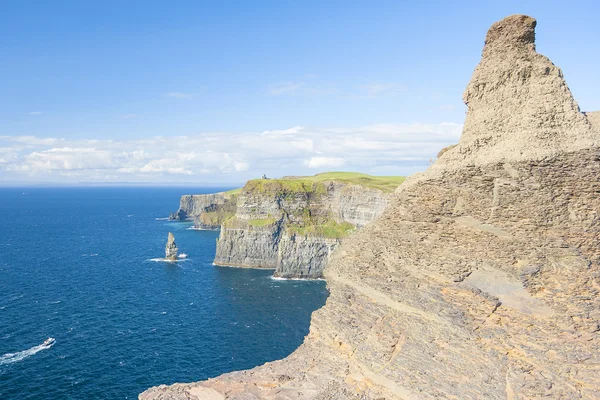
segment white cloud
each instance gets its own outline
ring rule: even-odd
[[[345,162],[343,158],[329,157],[321,157],[317,156],[305,161],[305,165],[309,168],[338,168],[344,166]]]
[[[41,115],[43,113],[39,111],[31,111],[33,112],[29,112],[28,115],[33,116]]]
[[[294,134],[298,133],[304,129],[304,128],[300,126],[296,126],[291,128],[282,130],[269,130],[261,132],[265,135],[281,135]]]
[[[95,148],[77,148],[66,147],[62,148],[53,148],[38,152],[33,152],[25,156],[26,164],[21,167],[34,172],[47,172],[57,170],[65,171],[66,170],[77,170],[106,169],[113,166],[113,154],[105,150],[99,150]]]
[[[0,142],[3,141],[9,142],[16,143],[22,147],[46,146],[50,146],[58,143],[63,139],[51,138],[41,138],[34,136],[0,136]]]
[[[284,83],[273,85],[269,88],[269,94],[274,95],[290,94],[298,91],[305,83],[299,82],[287,82]]]
[[[242,162],[234,161],[234,167],[236,172],[248,171],[247,170],[249,169],[249,164]]]
[[[396,170],[399,174],[427,167],[429,159],[434,157],[441,148],[458,141],[463,125],[452,123],[430,124],[412,124],[379,124],[353,128],[313,128],[297,126],[286,129],[267,130],[262,132],[240,132],[218,133],[206,132],[175,137],[156,136],[121,140],[50,138],[31,136],[0,136],[0,181],[51,181],[70,182],[99,180],[139,182],[240,182],[265,173],[269,176],[299,175],[337,169],[371,172]]]
[[[164,96],[172,98],[181,99],[189,99],[193,97],[193,94],[181,92],[168,92],[164,94]]]

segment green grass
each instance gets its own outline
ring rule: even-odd
[[[381,190],[385,192],[393,192],[406,178],[402,176],[374,176],[366,174],[354,172],[327,172],[312,176],[300,177],[299,179],[315,182],[321,182],[331,180],[336,180],[350,183]]]
[[[285,178],[262,180],[264,179],[249,180],[243,190],[246,191],[255,191],[261,193],[270,192],[284,194],[291,194],[301,192],[319,194],[325,194],[326,191],[323,182],[330,181],[339,181],[359,185],[365,187],[377,189],[387,193],[393,192],[400,184],[404,182],[405,177],[399,176],[373,176],[361,173],[351,172],[328,172],[311,176],[289,177]]]
[[[233,195],[237,195],[241,193],[242,189],[243,188],[236,188],[238,189],[233,189],[225,192],[225,193]]]
[[[402,176],[374,176],[366,174],[354,172],[326,172],[311,176],[287,177],[267,180],[259,179],[249,180],[244,188],[239,188],[227,191],[225,193],[238,196],[244,189],[249,190],[267,191],[282,190],[293,192],[303,191],[306,192],[321,192],[321,186],[314,184],[334,180],[341,181],[381,190],[385,192],[393,192],[406,178]]]
[[[313,182],[301,179],[256,179],[247,182],[243,189],[244,192],[263,193],[268,193],[286,196],[293,196],[299,193],[305,193],[313,195],[317,195],[326,194],[326,188],[321,182]]]
[[[205,212],[201,213],[199,218],[200,222],[206,225],[216,226],[221,225],[224,221],[229,219],[234,216],[235,212],[234,211],[230,211],[218,210],[220,211]]]
[[[274,224],[276,220],[273,218],[267,218],[265,219],[254,219],[248,220],[248,224],[254,227],[261,227]]]
[[[347,222],[339,223],[333,220],[330,220],[322,224],[302,226],[294,225],[288,225],[286,230],[290,233],[294,233],[299,235],[314,236],[319,236],[329,238],[342,238],[347,236],[355,229],[354,225]]]

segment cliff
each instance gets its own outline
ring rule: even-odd
[[[234,190],[229,192],[221,192],[212,194],[194,195],[185,195],[180,198],[180,205],[177,211],[169,214],[169,219],[174,220],[198,220],[203,213],[207,213],[215,211],[219,207],[226,207],[231,203],[235,204],[236,195]],[[213,221],[208,215],[206,222],[213,223],[212,227],[220,225],[220,221]]]
[[[372,221],[383,212],[390,199],[390,192],[403,180],[395,177],[374,177],[362,174],[348,173],[331,173],[307,177],[292,177],[270,180],[253,180],[248,182],[238,195],[235,215],[223,223],[216,250],[215,265],[275,269],[275,277],[286,277],[319,278],[330,255],[348,234]]]
[[[313,314],[310,331],[302,346],[287,358],[246,371],[229,373],[204,382],[156,387],[141,394],[140,399],[252,398],[323,399],[425,399],[444,398],[467,399],[600,399],[600,250],[597,243],[600,236],[600,130],[577,106],[558,67],[534,50],[535,19],[517,14],[492,25],[486,37],[484,52],[464,96],[468,109],[464,130],[458,145],[447,150],[427,172],[410,178],[399,188],[391,205],[379,219],[348,238],[333,255],[324,273],[331,293],[325,306]]]

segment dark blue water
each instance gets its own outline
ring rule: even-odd
[[[39,188],[16,189],[0,189],[0,399],[33,399],[136,398],[138,393],[153,385],[205,379],[229,371],[249,368],[287,355],[297,348],[308,331],[311,312],[324,304],[327,293],[324,282],[278,281],[270,279],[271,271],[212,267],[217,232],[188,230],[190,224],[156,220],[176,209],[181,194],[206,192],[210,190],[171,188]],[[147,260],[163,257],[168,231],[174,232],[178,246],[190,258],[176,265]],[[53,346],[40,346],[49,336],[57,339]]]

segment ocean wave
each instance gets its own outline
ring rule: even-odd
[[[31,348],[20,352],[14,353],[8,353],[0,356],[0,365],[5,365],[10,364],[21,361],[43,350],[51,348],[55,343],[54,339],[50,338],[49,339],[53,339],[47,344],[43,344],[47,342],[45,342],[39,345],[31,347]]]
[[[202,228],[193,226],[186,228],[186,230],[190,230],[205,231],[218,231],[221,229],[217,228],[211,229],[206,228]]]
[[[151,258],[153,259],[148,259],[145,261],[152,262],[157,262],[174,263],[178,263],[190,260],[186,258],[174,260],[163,258]]]
[[[155,218],[156,221],[165,221],[170,219],[167,217],[158,217],[160,218]]]
[[[325,281],[325,279],[321,278],[288,278],[271,276],[270,278],[273,280],[278,281]]]
[[[178,258],[181,259],[185,259],[189,256],[185,253],[182,253],[178,255]]]

